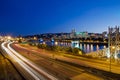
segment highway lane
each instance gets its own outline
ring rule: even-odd
[[[71,69],[67,69],[72,67],[70,66],[64,66],[66,65],[62,66],[64,65],[60,63],[56,63],[55,60],[50,59],[45,57],[41,57],[40,55],[35,54],[31,54],[30,52],[29,56],[27,53],[28,51],[21,49],[19,49],[21,54],[25,56],[36,63],[37,64],[44,67],[44,68],[48,70],[48,72],[49,72],[55,75],[61,79],[62,80],[66,78],[67,78],[67,76],[71,77],[75,75],[79,74],[84,70],[78,69],[76,70],[75,68]],[[30,58],[31,57],[33,58]]]
[[[68,62],[77,64],[82,65],[88,67],[93,67],[94,68],[103,70],[107,71],[111,70],[108,68],[110,68],[110,65],[108,61],[104,61],[93,59],[90,60],[90,58],[86,58],[82,57],[84,58],[80,57],[78,60],[78,57],[76,58],[67,57],[63,55],[56,54],[54,57],[55,58],[63,61],[67,61]],[[42,51],[36,48],[30,46],[29,48],[29,46],[25,47],[21,46],[16,44],[15,46],[17,46],[17,47],[26,49],[32,52],[38,53],[42,56],[46,56],[50,58],[52,58],[52,55],[54,54],[44,51]],[[118,64],[112,64],[111,67],[112,67],[111,71],[115,73],[116,73],[120,74],[120,67],[119,69],[120,65]],[[96,60],[97,61],[92,61],[92,60]],[[73,55],[72,57],[74,57]]]
[[[5,45],[6,43],[7,45],[7,42],[3,42],[5,43],[2,43],[1,47],[2,45],[2,47],[12,59],[14,59],[26,72],[30,74],[28,75],[31,75],[33,77],[28,80],[56,80],[58,79],[54,77],[45,72],[37,67],[31,62],[22,56],[20,55],[10,47],[11,42],[10,44],[9,42],[6,48]],[[44,75],[44,78],[43,75],[39,74],[39,72],[45,75],[46,75],[47,78],[46,79]]]
[[[57,55],[57,54],[53,57],[57,59],[66,61],[71,62],[73,63],[82,65],[87,67],[91,67],[103,70],[108,71],[110,71],[110,66],[109,61],[105,61],[94,59],[87,58],[83,57],[78,57],[80,58],[71,55],[71,57],[67,57],[66,54],[64,57],[64,54],[60,55]],[[120,67],[119,69],[120,65],[118,64],[112,63],[111,66],[111,72],[120,74]],[[48,52],[43,52],[44,54],[40,53],[44,56],[45,55],[45,56],[53,58],[52,57],[53,54],[52,53],[50,54],[51,53],[45,54],[46,53]],[[37,49],[29,47],[29,49],[35,52],[41,52]],[[21,46],[22,47],[20,48],[28,49],[26,46],[25,48]],[[15,45],[19,47],[21,47],[19,45]]]
[[[2,47],[12,59],[13,59],[25,70],[32,76],[32,79],[36,80],[40,80],[38,77],[33,74],[31,70],[29,70],[29,67],[22,61],[13,54],[10,50],[5,47],[5,44],[8,42],[3,42],[5,43],[2,43],[1,47],[2,45]]]
[[[95,61],[88,60],[91,58],[88,58],[84,59],[86,58],[82,59],[83,58],[79,59],[72,58],[61,56],[57,56],[54,58],[60,59],[58,60],[63,60],[73,63],[77,64],[88,67],[92,67],[98,69],[106,71],[110,71],[110,65],[108,61],[100,61],[98,60],[94,62]],[[111,64],[111,72],[115,73],[120,74],[120,67],[119,69],[120,65],[119,64],[117,65]],[[95,60],[95,59],[94,58],[94,60]]]
[[[58,79],[54,77],[44,71],[36,66],[36,64],[35,64],[26,58],[21,55],[9,46],[11,45],[9,44],[12,44],[12,42],[8,44],[8,48],[18,57],[26,63],[36,70],[40,72],[44,75],[50,79],[55,80],[56,80]]]
[[[57,77],[61,78],[62,76],[62,79],[60,80],[63,80],[63,76],[65,80],[68,78],[75,80],[77,79],[75,77],[79,75],[79,79],[78,80],[82,77],[83,79],[83,75],[84,73],[84,78],[87,79],[92,80],[96,79],[97,80],[101,80],[103,79],[99,77],[101,76],[97,76],[93,74],[89,73],[84,70],[80,68],[78,68],[74,66],[63,63],[53,59],[51,59],[51,53],[49,57],[48,56],[47,58],[45,53],[43,54],[36,50],[30,49],[31,48],[26,49],[22,48],[19,48],[13,45],[12,46],[13,48],[21,54],[28,58],[37,64],[45,68],[46,70],[47,68],[47,71],[55,75],[57,75]],[[28,53],[29,51],[29,55]]]

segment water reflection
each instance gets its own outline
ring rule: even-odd
[[[87,53],[95,51],[106,48],[106,45],[102,45],[94,44],[85,44],[81,43],[79,44],[75,43],[75,44],[64,42],[55,42],[55,45],[63,46],[67,46],[71,47],[69,46],[73,47],[73,46],[77,47],[81,49],[85,52]]]

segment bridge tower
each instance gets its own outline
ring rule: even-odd
[[[117,26],[114,28],[109,27],[108,30],[108,47],[109,51],[107,55],[109,55],[107,56],[113,58],[117,59],[118,57],[117,56],[120,52],[120,40],[119,31],[119,27]]]

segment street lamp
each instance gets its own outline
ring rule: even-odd
[[[37,40],[37,37],[34,36],[34,40]]]
[[[10,40],[11,38],[11,36],[9,36],[6,38]]]

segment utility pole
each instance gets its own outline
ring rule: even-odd
[[[115,58],[117,58],[117,56],[116,56],[118,52],[116,51],[120,49],[119,48],[120,43],[118,42],[120,42],[119,31],[119,27],[116,26],[115,28],[110,28],[109,26],[108,31],[109,31],[108,36],[108,43],[109,53],[110,57],[109,55],[110,61],[109,69],[111,73],[111,60]]]

